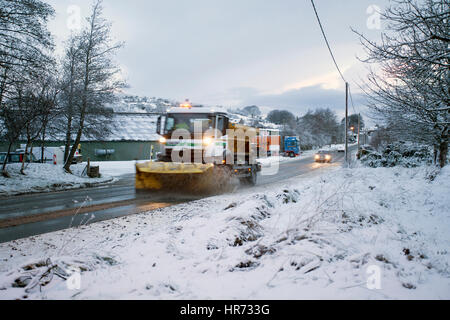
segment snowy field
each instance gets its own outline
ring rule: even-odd
[[[433,168],[364,168],[344,169],[331,167],[326,170],[291,179],[282,183],[240,190],[238,194],[223,195],[140,214],[11,242],[0,245],[0,299],[257,299],[450,299],[450,198],[450,167],[445,168],[432,182]]]
[[[94,186],[103,183],[113,182],[113,177],[106,175],[102,175],[102,177],[92,179],[82,174],[86,164],[79,164],[71,166],[71,169],[74,174],[72,175],[65,172],[62,165],[44,164],[31,163],[25,165],[25,176],[20,174],[21,164],[7,164],[7,170],[12,178],[6,178],[0,175],[0,196],[6,196],[19,194],[67,190]]]

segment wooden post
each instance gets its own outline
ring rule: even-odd
[[[359,152],[360,144],[360,114],[358,114],[358,149],[357,149]]]
[[[348,163],[348,99],[349,89],[349,85],[346,81],[346,101],[345,120],[345,161],[347,165]]]

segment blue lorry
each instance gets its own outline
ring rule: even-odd
[[[284,152],[285,156],[294,157],[299,156],[301,151],[300,146],[299,137],[295,136],[285,136],[284,139]]]

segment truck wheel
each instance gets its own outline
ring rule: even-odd
[[[292,152],[290,152],[289,155],[292,159],[293,158],[295,157],[295,154]]]
[[[241,184],[251,186],[255,186],[257,182],[257,173],[256,166],[252,166],[251,175],[247,177],[241,178],[240,180]]]

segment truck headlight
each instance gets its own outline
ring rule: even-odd
[[[166,138],[162,137],[159,139],[159,141],[161,144],[165,144],[167,142]]]
[[[212,138],[208,137],[204,137],[203,140],[203,145],[207,146],[211,145],[212,141],[213,141]]]

